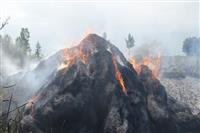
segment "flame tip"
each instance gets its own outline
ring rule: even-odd
[[[127,88],[125,87],[125,83],[123,79],[122,75],[118,67],[116,57],[114,56],[113,55],[112,59],[114,66],[115,72],[115,76],[122,88],[122,90],[127,96]]]
[[[146,56],[145,58],[144,56],[140,63],[137,63],[136,59],[133,57],[131,58],[129,62],[131,63],[133,67],[136,71],[139,75],[141,71],[141,65],[145,65],[145,66],[149,67],[149,68],[152,72],[152,79],[156,79],[159,75],[160,70],[160,66],[161,60],[160,62],[161,56],[161,52],[159,52],[156,58],[157,59],[154,59],[150,57]]]

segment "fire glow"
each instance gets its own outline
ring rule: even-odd
[[[79,60],[86,65],[88,63],[88,59],[89,55],[93,53],[90,49],[86,51],[84,51],[84,50],[80,45],[78,48],[72,49],[64,49],[64,60],[60,65],[58,68],[58,70],[64,69],[64,73],[74,64],[75,64],[77,60]],[[117,63],[117,61],[115,57],[113,56],[112,58],[114,66],[115,72],[115,76],[119,83],[124,93],[127,95],[127,87],[126,89],[125,84],[121,73],[118,68]]]
[[[121,73],[118,68],[117,62],[115,57],[113,55],[112,59],[114,66],[115,72],[115,76],[118,81],[120,84],[124,93],[127,95],[127,87],[126,89],[125,84]]]
[[[36,96],[34,96],[27,102],[26,107],[26,108],[30,108],[32,111],[31,116],[34,117],[35,115],[34,105],[38,100],[39,97],[35,95]]]
[[[69,68],[74,64],[75,64],[78,59],[80,59],[82,63],[87,64],[88,60],[87,57],[89,56],[82,50],[84,49],[80,47],[80,48],[75,49],[71,50],[67,49],[68,48],[64,49],[64,62],[62,62],[58,68],[58,70],[65,69],[67,70]]]
[[[139,62],[138,64],[136,60],[133,56],[130,60],[130,62],[138,74],[140,74],[141,70],[141,66],[140,68],[141,65],[145,65],[149,67],[149,69],[153,70],[152,71],[152,75],[154,79],[158,77],[159,76],[160,66],[160,54],[158,54],[156,58],[152,59],[154,58],[149,57],[145,57],[141,60],[140,64]]]
[[[38,96],[33,96],[28,102],[26,106],[27,107],[32,108],[32,105],[38,100]]]

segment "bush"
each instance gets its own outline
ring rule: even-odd
[[[185,52],[187,56],[200,56],[200,38],[194,37],[189,37],[191,38],[186,38],[183,43],[183,49],[182,47],[184,54]]]

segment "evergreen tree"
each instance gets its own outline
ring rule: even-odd
[[[42,57],[41,50],[41,46],[39,42],[37,42],[35,52],[35,56],[37,60],[40,60]]]
[[[23,68],[24,67],[26,63],[28,58],[31,59],[29,58],[31,54],[31,50],[29,42],[30,34],[27,28],[22,28],[20,34],[19,38],[18,36],[15,43],[17,48],[18,54],[19,52],[18,56],[19,55],[20,62],[19,62],[21,67]]]
[[[27,28],[22,28],[20,34],[20,35],[16,40],[16,44],[22,52],[26,55],[30,55],[31,54],[31,50],[29,42],[30,34]]]
[[[187,38],[184,40],[182,49],[184,53],[186,53],[187,56],[200,56],[200,38],[194,37],[189,37],[191,38]]]
[[[135,41],[132,35],[131,35],[129,32],[128,37],[129,38],[125,39],[126,45],[128,49],[128,52],[130,58],[130,50],[133,46],[134,48],[135,42]]]

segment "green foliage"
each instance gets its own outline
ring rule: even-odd
[[[129,33],[128,36],[127,40],[126,38],[125,40],[127,48],[129,49],[133,47],[134,47],[135,43],[135,41],[132,35]]]
[[[39,42],[37,42],[35,52],[34,56],[35,54],[36,59],[40,60],[42,57],[41,50],[41,46]]]
[[[187,38],[184,40],[182,49],[184,53],[188,56],[200,56],[200,38],[194,37],[189,37],[191,38]]]
[[[21,49],[23,53],[27,55],[29,54],[30,56],[31,50],[29,42],[30,34],[27,28],[22,28],[20,34],[19,38],[18,36],[16,40],[16,44],[20,49],[20,51]]]
[[[7,58],[11,59],[12,63],[21,68],[22,68],[27,64],[32,61],[37,61],[41,59],[42,57],[41,48],[41,44],[40,46],[39,41],[36,45],[36,48],[34,53],[31,53],[31,49],[29,41],[30,38],[30,34],[27,28],[22,28],[19,36],[16,38],[15,43],[13,42],[12,38],[8,35],[3,35],[5,36],[0,35],[0,44],[2,45],[2,49],[4,54],[4,56],[9,57]],[[0,56],[2,56],[1,54]]]

